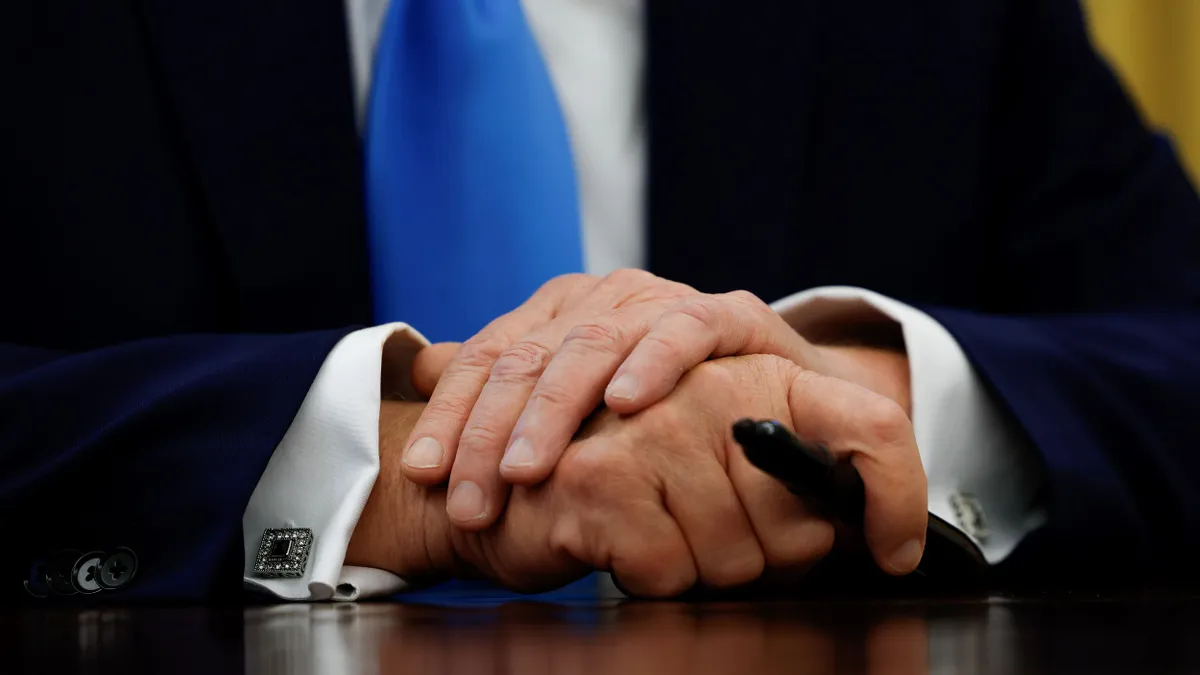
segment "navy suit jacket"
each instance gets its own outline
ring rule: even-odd
[[[1091,49],[1076,0],[828,1],[653,0],[647,4],[650,269],[710,292],[746,288],[769,300],[823,283],[863,286],[920,306],[945,325],[1044,460],[1050,521],[997,570],[999,583],[1100,584],[1145,577],[1185,580],[1195,575],[1200,523],[1200,203],[1166,140],[1147,130],[1112,74]],[[328,351],[344,333],[372,321],[366,266],[360,142],[355,129],[342,1],[246,2],[239,0],[9,0],[3,11],[0,183],[0,503],[0,602],[20,598],[31,561],[58,551],[130,547],[141,556],[137,580],[105,600],[236,598],[241,588],[241,516],[257,481]]]

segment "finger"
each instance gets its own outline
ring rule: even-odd
[[[497,320],[462,345],[438,381],[427,405],[406,443],[401,464],[404,475],[413,482],[424,485],[436,485],[446,481],[454,461],[457,445],[468,418],[497,358],[521,330],[536,323],[545,313],[536,316],[525,307]]]
[[[667,280],[645,270],[633,269],[617,269],[599,280],[589,294],[589,304],[612,310],[645,303],[660,305],[665,301],[686,295],[698,293],[695,289],[685,284]]]
[[[803,439],[823,444],[840,457],[848,455],[863,480],[865,491],[864,536],[877,565],[887,573],[904,575],[915,569],[923,553],[928,520],[926,479],[910,420],[894,401],[852,383],[796,368],[792,377],[788,398],[795,430]]]
[[[831,551],[835,538],[834,525],[809,511],[802,500],[788,491],[782,484],[750,463],[743,452],[735,447],[728,455],[728,474],[747,515],[764,555],[766,567],[772,571],[773,585],[790,586]],[[731,437],[728,442],[732,446],[736,446]]]
[[[500,468],[501,476],[510,483],[527,485],[539,483],[548,477],[581,424],[601,403],[605,386],[620,363],[649,327],[653,313],[617,312],[604,320],[578,325],[568,331],[552,359],[534,386],[515,426]]]
[[[514,426],[544,369],[552,357],[557,346],[553,341],[553,329],[523,339],[505,350],[495,361],[488,379],[473,407],[458,443],[449,482],[449,497],[446,508],[450,520],[461,529],[475,531],[491,526],[502,510],[510,489],[500,476],[499,465]]]
[[[606,567],[623,590],[634,597],[653,598],[667,598],[680,595],[695,586],[698,576],[697,563],[679,524],[658,504],[642,502],[627,507],[627,517],[603,524],[610,552]]]
[[[620,438],[598,436],[572,446],[552,481],[535,488],[517,488],[542,499],[531,504],[528,500],[515,501],[499,529],[514,528],[531,508],[534,515],[524,521],[516,539],[536,536],[528,523],[537,523],[549,514],[556,514],[549,536],[550,548],[595,569],[611,572],[620,589],[633,596],[655,598],[676,596],[692,588],[698,577],[696,561],[677,519],[665,508],[659,485],[636,454],[623,446]]]
[[[411,370],[411,378],[414,389],[422,398],[430,398],[440,378],[460,348],[462,343],[452,342],[432,344],[418,352],[412,363]]]
[[[627,595],[644,598],[666,598],[680,595],[696,585],[698,577],[696,561],[680,526],[657,499],[636,498],[617,500],[606,499],[604,507],[596,508],[596,499],[588,499],[586,494],[596,492],[593,486],[567,491],[573,495],[584,495],[583,499],[574,499],[570,508],[577,516],[560,519],[551,536],[551,547],[598,570],[611,572],[616,583]]]
[[[439,380],[422,415],[407,441],[401,465],[404,475],[410,480],[422,485],[437,485],[447,480],[460,437],[472,409],[490,374],[494,362],[508,346],[537,326],[553,318],[564,295],[571,289],[570,283],[589,283],[587,277],[579,279],[580,274],[557,278],[544,286],[521,307],[495,320],[461,346]]]
[[[753,529],[724,468],[714,459],[695,460],[696,455],[688,455],[686,462],[680,462],[679,453],[663,448],[646,448],[660,463],[659,475],[663,476],[664,505],[678,523],[695,559],[700,580],[707,588],[718,589],[737,587],[757,579],[764,571],[765,557]]]
[[[752,294],[740,291],[721,295],[697,295],[684,298],[660,317],[619,367],[606,391],[605,404],[623,414],[635,413],[662,399],[673,390],[682,376],[697,365],[711,358],[744,354],[770,354],[802,362],[807,343],[768,306]]]

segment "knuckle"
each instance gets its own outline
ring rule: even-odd
[[[612,568],[621,572],[619,578],[621,582],[638,588],[640,595],[659,598],[675,597],[689,590],[696,583],[696,570],[690,553],[684,543],[672,537],[653,536],[635,548],[631,546],[612,551]]]
[[[501,449],[501,444],[508,438],[490,426],[483,424],[472,424],[465,429],[460,438],[456,463],[465,457],[470,458],[490,457],[497,454]]]
[[[502,383],[535,379],[543,372],[553,355],[547,347],[531,341],[524,341],[515,344],[504,350],[494,362],[491,372],[491,380]]]
[[[773,366],[779,369],[775,373],[787,387],[787,398],[790,406],[795,409],[797,405],[804,404],[823,395],[821,382],[827,378],[816,371],[803,368],[790,361],[783,359],[787,363],[775,362]]]
[[[623,578],[624,582],[641,589],[641,595],[649,598],[660,599],[672,598],[681,595],[689,590],[693,584],[687,576],[675,570],[666,570],[661,559],[649,560],[638,559],[630,562],[629,566],[638,571],[627,573]]]
[[[503,344],[498,340],[488,335],[481,335],[470,339],[461,346],[455,357],[455,365],[459,368],[475,372],[482,371],[486,372],[491,369],[493,363],[497,360],[504,350]]]
[[[655,275],[647,271],[633,268],[623,268],[611,272],[603,278],[603,283],[616,286],[643,286],[657,281],[659,278]]]
[[[676,314],[692,318],[706,325],[711,325],[715,322],[717,313],[716,301],[713,296],[705,295],[698,295],[684,298],[678,301],[670,311]]]
[[[639,422],[641,426],[653,432],[656,437],[670,438],[675,437],[682,432],[686,432],[689,427],[689,423],[693,421],[694,413],[690,407],[672,400],[668,400],[651,407],[641,413]],[[679,443],[681,447],[687,444]]]
[[[912,437],[911,422],[901,406],[892,399],[882,396],[874,396],[872,401],[866,405],[862,413],[862,418],[865,422],[867,432],[872,439],[884,445],[892,445],[904,443]]]
[[[688,374],[687,378],[696,382],[699,387],[709,391],[731,391],[736,389],[739,384],[737,376],[727,363],[720,360],[704,361],[698,365]]]
[[[639,414],[638,427],[630,432],[630,436],[641,448],[653,448],[655,452],[650,455],[650,461],[663,465],[672,472],[680,467],[691,466],[698,458],[720,455],[724,446],[722,441],[725,428],[723,421],[718,422],[720,415],[711,411],[700,411],[695,404],[671,402],[656,405]]]
[[[699,293],[687,285],[665,279],[645,270],[635,269],[620,269],[610,273],[598,284],[605,288],[607,294],[615,297],[612,303],[613,309],[647,303],[666,303],[682,297]]]
[[[592,275],[581,273],[570,273],[555,277],[544,283],[539,290],[544,292],[553,294],[571,289],[582,284],[588,284],[595,283],[597,278]]]
[[[568,516],[559,519],[551,529],[548,540],[548,544],[552,551],[563,553],[577,559],[587,559],[584,534],[579,519]]]
[[[615,304],[620,307],[649,303],[667,303],[689,296],[698,295],[698,291],[682,284],[661,279],[643,284],[625,295],[621,301]]]
[[[623,332],[617,325],[598,322],[587,322],[575,326],[564,336],[564,346],[569,345],[586,349],[590,351],[615,352],[623,339]]]
[[[789,363],[796,369],[791,371],[794,382],[801,385],[810,385],[822,378],[823,376],[817,372],[812,370],[801,368],[797,366],[789,361]]]
[[[755,361],[762,370],[783,382],[791,382],[799,378],[811,377],[817,374],[810,371],[806,371],[788,358],[770,354],[754,356]]]
[[[763,549],[767,565],[773,568],[794,568],[808,566],[824,558],[832,551],[835,541],[835,530],[829,523],[814,519],[803,523],[778,536],[764,538]]]
[[[704,575],[706,584],[716,588],[732,588],[744,585],[760,577],[765,569],[765,562],[764,555],[756,550],[754,554],[742,556],[725,562]]]
[[[769,305],[755,294],[745,290],[736,290],[723,295],[732,301],[757,310],[766,310],[770,311]]]
[[[680,574],[657,574],[644,582],[647,588],[647,595],[652,598],[672,598],[683,594],[689,590],[693,584],[689,578]]]
[[[569,405],[575,398],[576,392],[566,386],[543,379],[539,381],[530,398],[531,407],[544,405],[557,408]]]
[[[752,351],[775,352],[783,336],[794,332],[770,306],[757,296],[747,291],[739,290],[722,295],[723,310],[729,324],[742,333],[748,346],[753,345]]]
[[[568,492],[580,497],[593,497],[600,494],[618,494],[623,492],[620,485],[635,481],[641,472],[635,459],[628,453],[608,447],[602,448],[595,445],[580,447],[562,458],[555,472],[556,480],[561,483]]]
[[[684,367],[686,359],[682,349],[674,340],[655,331],[651,331],[642,338],[641,344],[652,351],[655,362],[669,364],[678,368]]]
[[[452,420],[456,419],[465,420],[470,413],[473,407],[472,403],[457,396],[442,395],[434,397],[426,406],[422,414],[422,419],[438,423],[445,420]]]

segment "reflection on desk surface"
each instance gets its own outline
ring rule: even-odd
[[[1026,600],[843,601],[703,604],[619,602],[573,606],[535,603],[453,608],[397,604],[294,605],[241,608],[162,608],[0,611],[1,672],[371,674],[380,673],[549,675],[763,673],[963,674],[1114,673],[1154,674],[1200,672],[1200,598],[1105,598],[1092,596]]]

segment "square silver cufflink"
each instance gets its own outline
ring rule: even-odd
[[[255,576],[267,578],[294,578],[303,576],[313,538],[311,528],[294,528],[292,529],[266,529],[263,535],[253,570]]]
[[[950,496],[949,501],[961,531],[981,545],[987,542],[989,533],[982,507],[977,499],[972,495],[960,492],[955,492]]]

